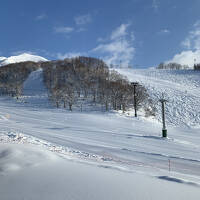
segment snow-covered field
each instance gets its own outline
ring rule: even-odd
[[[200,193],[200,151],[199,104],[198,87],[200,83],[198,78],[200,74],[189,71],[167,71],[118,69],[121,73],[125,74],[132,80],[142,82],[150,91],[150,95],[156,100],[164,91],[169,101],[167,108],[168,139],[161,139],[161,125],[159,116],[155,119],[146,119],[140,115],[136,120],[134,117],[117,113],[87,112],[70,112],[63,109],[52,108],[46,101],[47,96],[46,91],[42,83],[41,75],[42,71],[33,72],[25,83],[25,98],[19,102],[5,97],[0,97],[0,199],[4,200],[11,199],[92,199],[142,199],[199,199]],[[28,93],[38,89],[42,98],[38,98],[38,93]]]

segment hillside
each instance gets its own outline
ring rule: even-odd
[[[52,104],[58,108],[61,107],[68,108],[70,111],[75,110],[96,110],[106,111],[115,110],[122,110],[124,112],[133,106],[133,87],[126,77],[123,76],[114,70],[110,70],[106,64],[102,60],[89,57],[78,57],[76,58],[36,63],[31,61],[10,64],[0,68],[0,91],[3,95],[7,94],[17,98],[24,98],[27,88],[23,86],[32,71],[31,76],[35,77],[35,70],[41,69],[41,79],[38,83],[43,82],[48,92],[48,99]],[[137,102],[136,100],[137,107],[143,108],[146,113],[150,113],[154,106],[150,102],[149,96],[144,86],[138,84],[137,93]],[[37,86],[33,81],[29,83],[29,89],[34,95],[37,91],[40,96],[39,88],[35,93]]]
[[[38,70],[31,72],[25,82],[23,84],[23,96],[22,98],[24,102],[31,107],[49,107],[48,92],[44,84],[43,75],[43,71],[40,67]]]
[[[4,57],[0,57],[0,62],[5,60],[6,59],[8,58]]]
[[[147,88],[151,98],[153,99],[156,107],[158,111],[156,118],[161,120],[161,106],[159,102],[159,98],[161,98],[164,93],[164,97],[168,100],[166,108],[166,116],[168,125],[181,126],[198,127],[200,124],[200,90],[199,92],[200,84],[200,72],[192,70],[162,70],[148,69],[144,70],[124,69],[115,69],[120,73],[127,76],[130,81],[137,81],[143,84]]]

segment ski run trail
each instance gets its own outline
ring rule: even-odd
[[[152,199],[156,200],[161,199],[200,199],[200,73],[189,70],[162,70],[148,69],[144,70],[134,69],[115,69],[120,73],[127,76],[130,81],[138,81],[146,87],[157,108],[156,117],[145,118],[142,111],[137,119],[133,117],[132,110],[124,114],[117,112],[86,111],[82,112],[77,111],[71,112],[67,111],[62,108],[56,110],[48,101],[48,93],[43,84],[42,71],[41,69],[30,74],[24,85],[24,97],[17,100],[6,97],[0,97],[0,200],[42,199],[46,200],[55,199],[100,200],[137,199],[141,200]],[[168,101],[166,105],[166,120],[168,132],[168,138],[164,139],[161,136],[162,125],[159,99],[163,94]]]

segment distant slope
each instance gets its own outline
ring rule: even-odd
[[[161,107],[158,99],[162,96],[162,92],[168,101],[166,108],[166,113],[167,123],[172,125],[199,126],[200,124],[200,72],[195,71],[191,70],[164,70],[146,69],[142,70],[134,69],[115,69],[120,73],[127,76],[130,81],[137,81],[143,84],[149,91],[151,97],[154,101],[158,110],[157,117],[161,121]]]
[[[16,63],[28,61],[38,62],[41,61],[46,61],[48,60],[40,56],[28,54],[29,53],[23,53],[23,54],[16,56],[12,56],[7,58],[5,57],[0,57],[0,66],[9,65],[7,64]]]
[[[8,58],[4,57],[0,57],[0,61],[3,61]]]
[[[40,106],[45,107],[43,106],[48,106],[48,94],[47,90],[44,85],[43,78],[43,71],[42,69],[38,69],[38,70],[31,72],[29,76],[25,82],[24,81],[23,88],[23,98],[27,100],[26,101],[27,103],[31,103],[32,106]]]

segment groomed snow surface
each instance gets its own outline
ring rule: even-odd
[[[86,112],[70,112],[63,109],[53,108],[47,101],[47,92],[44,87],[42,79],[42,69],[30,74],[24,85],[24,98],[18,101],[5,97],[0,97],[0,200],[38,199],[49,200],[53,199],[64,200],[105,200],[131,199],[144,200],[149,199],[158,200],[162,199],[187,200],[198,200],[200,196],[200,143],[198,117],[198,107],[194,101],[191,107],[196,106],[194,115],[196,119],[188,117],[179,120],[182,109],[187,111],[187,106],[181,102],[175,106],[179,107],[180,115],[174,114],[169,106],[167,115],[171,115],[174,119],[167,118],[168,139],[161,139],[161,125],[159,117],[146,119],[140,115],[137,119],[130,115],[125,115],[118,113]],[[192,91],[192,97],[198,99],[198,77],[190,71],[188,76],[186,72],[180,71],[180,77],[176,71],[130,70],[119,70],[130,77],[130,79],[143,82],[149,88],[154,99],[164,91],[170,91],[172,95],[170,101],[180,100],[184,92],[183,88]],[[184,98],[189,102],[190,93]],[[162,75],[166,75],[166,79],[161,79]],[[39,92],[30,93],[31,90]]]

